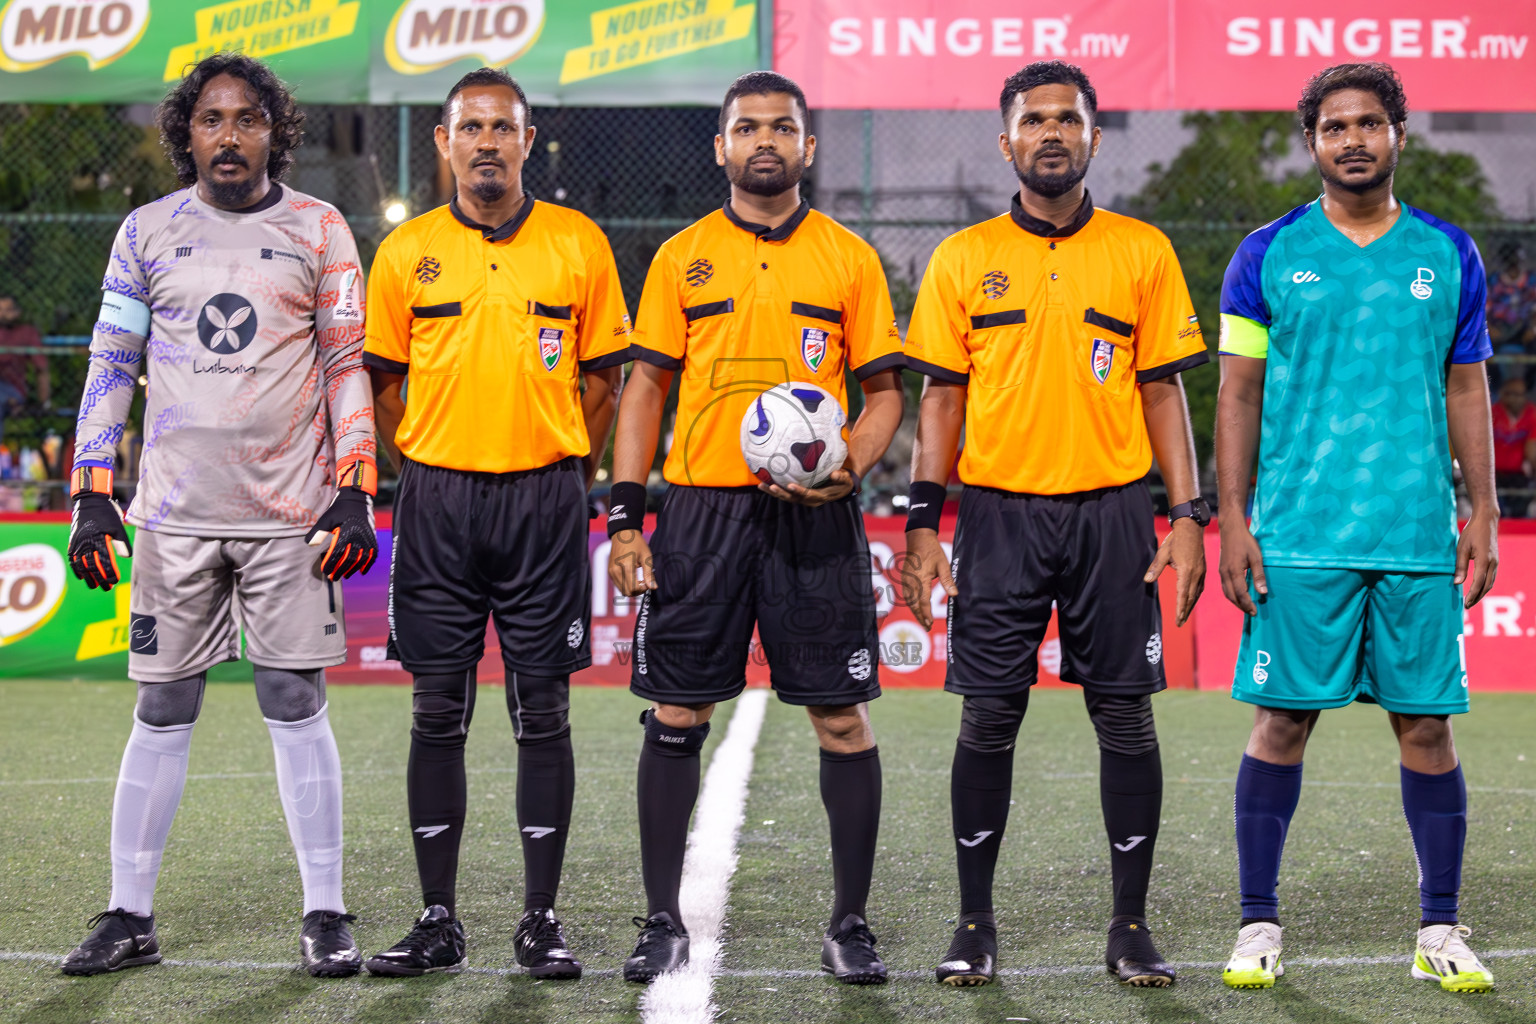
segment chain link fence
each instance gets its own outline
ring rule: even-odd
[[[0,510],[63,508],[74,421],[103,267],[115,232],[127,211],[178,187],[152,125],[152,107],[0,105],[0,296],[13,296],[36,335],[0,324]],[[1103,112],[1103,143],[1087,180],[1097,205],[1150,220],[1168,233],[1182,262],[1208,342],[1214,350],[1221,275],[1243,235],[1318,193],[1317,181],[1289,115],[1274,113]],[[882,254],[903,331],[928,257],[945,235],[1003,212],[1018,184],[997,149],[998,118],[987,112],[821,110],[811,116],[819,148],[805,185],[812,203],[869,239]],[[580,209],[609,234],[631,311],[636,309],[650,259],[664,239],[720,205],[728,192],[724,176],[713,160],[714,108],[535,108],[538,137],[524,173],[524,185],[541,199]],[[1397,190],[1406,201],[1468,228],[1480,244],[1490,271],[1490,317],[1497,353],[1490,384],[1536,376],[1536,227],[1536,114],[1413,114]],[[289,181],[295,187],[333,203],[349,218],[366,267],[390,225],[383,211],[401,201],[412,216],[446,201],[453,183],[433,144],[436,107],[307,106],[306,138]],[[904,490],[915,416],[910,413],[883,465],[865,483],[870,510],[887,513]],[[1215,491],[1209,464],[1218,370],[1213,364],[1185,374],[1207,493]],[[1525,471],[1500,475],[1507,514],[1526,515],[1536,493]]]

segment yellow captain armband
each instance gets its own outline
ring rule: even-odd
[[[1240,356],[1252,358],[1267,358],[1269,335],[1269,328],[1249,318],[1223,312],[1220,316],[1219,354]]]

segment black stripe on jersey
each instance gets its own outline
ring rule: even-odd
[[[881,372],[893,370],[899,371],[907,367],[906,359],[901,352],[887,354],[857,367],[852,368],[855,378],[862,382]]]
[[[432,318],[453,317],[462,315],[462,306],[461,302],[456,301],[425,306],[412,306],[411,310],[414,316],[421,318]]]
[[[955,371],[916,359],[909,356],[904,358],[907,369],[945,383],[961,386],[968,385],[969,374]]]
[[[734,312],[734,298],[684,308],[685,319],[690,323],[702,318]]]
[[[970,318],[972,330],[978,330],[1000,326],[1026,324],[1026,310],[1022,309],[1000,311],[979,315],[974,315]]]
[[[572,309],[571,305],[559,306],[553,306],[530,300],[528,312],[532,315],[555,319],[570,320]]]
[[[683,360],[633,343],[629,348],[627,354],[629,358],[655,366],[664,370],[675,371],[682,369],[684,365]]]
[[[1133,325],[1101,313],[1090,307],[1084,313],[1084,322],[1107,330],[1128,338],[1133,335]]]
[[[408,363],[391,360],[374,353],[365,351],[361,357],[363,364],[386,372],[404,375],[410,371]]]
[[[1199,366],[1209,362],[1209,353],[1203,351],[1170,363],[1138,371],[1136,376],[1139,384],[1147,383],[1165,378]]]
[[[799,302],[791,302],[791,314],[817,319],[836,324],[842,324],[842,310]]]
[[[634,358],[630,348],[626,347],[617,351],[578,362],[579,369],[584,372],[591,372],[622,365]]]

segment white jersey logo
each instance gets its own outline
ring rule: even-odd
[[[1429,283],[1435,281],[1435,273],[1429,268],[1419,267],[1417,271],[1416,277],[1409,287],[1410,292],[1416,299],[1427,300],[1434,293]]]
[[[1304,271],[1297,271],[1292,276],[1292,282],[1298,284],[1313,283],[1321,280],[1320,276],[1309,270]]]
[[[1125,844],[1117,843],[1112,844],[1116,850],[1123,852],[1128,852],[1133,849],[1148,837],[1139,835],[1129,837]]]
[[[957,837],[957,841],[962,845],[969,848],[975,847],[995,833],[991,830],[978,831],[973,838],[969,840]]]

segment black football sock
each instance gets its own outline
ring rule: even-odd
[[[854,753],[836,753],[821,749],[820,754],[820,792],[828,816],[834,883],[834,902],[830,930],[835,930],[849,913],[866,918],[866,902],[871,883],[881,809],[882,775],[878,746]]]
[[[1146,753],[1130,756],[1101,751],[1100,787],[1103,816],[1109,839],[1113,886],[1113,916],[1144,918],[1147,891],[1160,819],[1163,787],[1160,751],[1155,747]]]
[[[648,901],[648,917],[666,911],[681,926],[679,895],[689,824],[700,786],[700,750],[709,725],[677,730],[661,724],[648,710],[642,718],[647,732],[639,758],[637,786],[642,873]]]
[[[1009,813],[1013,775],[1014,751],[1012,747],[1000,752],[983,753],[957,742],[952,770],[951,797],[962,915],[993,911],[992,892],[994,872]]]
[[[467,801],[463,741],[451,746],[436,745],[413,735],[407,771],[409,817],[424,905],[441,905],[456,917],[455,897],[458,858]]]
[[[568,734],[537,742],[525,742],[519,745],[516,790],[517,819],[524,858],[525,890],[524,910],[553,908],[561,875],[574,795],[575,771],[571,741]]]

